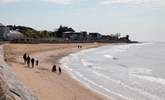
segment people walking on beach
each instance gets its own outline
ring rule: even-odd
[[[29,68],[30,66],[30,57],[29,55],[26,59],[26,61]]]
[[[56,65],[53,65],[52,70],[52,72],[56,72]]]
[[[78,45],[78,48],[82,48],[82,45]]]
[[[38,62],[39,63],[37,59],[36,61],[36,66],[38,66]]]
[[[24,63],[25,65],[27,60],[27,56],[26,52],[23,56]]]
[[[7,58],[5,58],[4,59],[7,63]]]
[[[63,73],[62,72],[61,67],[59,67],[58,71],[59,69],[59,74]]]
[[[34,63],[35,61],[33,57],[31,60],[32,69],[33,67],[34,69]]]

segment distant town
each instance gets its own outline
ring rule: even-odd
[[[43,43],[41,42],[50,43],[83,43],[94,42],[111,43],[134,43],[137,41],[132,41],[129,39],[129,35],[124,36],[126,37],[122,37],[121,38],[120,33],[112,34],[108,35],[104,35],[100,33],[96,32],[88,32],[84,31],[80,32],[77,32],[72,28],[64,26],[61,26],[54,31],[48,31],[46,30],[42,31],[38,31],[32,28],[24,26],[8,25],[6,25],[6,26],[1,23],[0,24],[0,40],[3,41],[9,41],[15,43]]]

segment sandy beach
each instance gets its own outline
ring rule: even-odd
[[[100,44],[94,43],[92,44],[88,43],[88,44],[5,44],[4,48],[5,50],[5,57],[7,58],[7,62],[11,67],[12,71],[16,74],[17,78],[23,82],[35,95],[39,97],[39,100],[108,100],[110,99],[93,91],[81,84],[76,80],[71,77],[72,76],[68,74],[67,70],[62,67],[62,73],[60,76],[57,72],[55,73],[51,72],[51,68],[55,63],[58,67],[59,66],[58,61],[61,57],[65,56],[71,53],[77,52],[83,49],[91,48],[100,46],[104,44]],[[27,66],[23,63],[22,54],[27,53],[32,57],[39,60],[39,66],[35,66],[32,70],[32,68],[27,68]],[[84,47],[81,49],[76,47],[79,45],[81,45]]]

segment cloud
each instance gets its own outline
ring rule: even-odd
[[[70,4],[74,2],[74,1],[78,1],[76,0],[35,0],[37,1],[44,2],[48,2],[58,4]],[[22,1],[20,2],[28,1],[33,2],[33,0],[0,0],[0,3],[4,4],[5,3],[12,3],[19,2]],[[80,1],[81,0],[79,0],[79,1]]]
[[[59,4],[70,4],[74,2],[76,0],[39,0],[45,2],[49,2]]]
[[[58,4],[62,4],[66,5],[71,4],[83,2],[86,2],[90,0],[39,0],[42,2],[48,2]]]
[[[20,1],[18,0],[0,0],[0,3],[14,3]]]
[[[100,4],[106,5],[111,4],[117,4],[130,5],[134,5],[147,6],[165,6],[165,0],[100,0]]]

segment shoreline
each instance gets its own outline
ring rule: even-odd
[[[62,66],[69,76],[79,83],[84,87],[92,91],[92,92],[96,92],[95,93],[105,97],[109,100],[113,100],[111,99],[113,98],[108,95],[101,92],[96,89],[91,87],[90,85],[86,84],[78,78],[77,77],[75,74],[76,73],[73,73],[72,69],[67,66],[63,66],[65,65],[61,64],[61,60],[66,57],[69,57],[67,56],[74,54],[72,55],[80,53],[84,51],[87,51],[93,49],[99,48],[104,46],[108,46],[106,45],[100,45],[102,46],[98,46],[84,49],[81,50],[76,52],[70,53],[68,55],[62,56],[62,57],[58,59],[58,64],[59,62],[60,66]],[[108,45],[110,45],[109,43]]]
[[[51,77],[49,81],[56,81],[55,83],[58,81],[62,81],[62,84],[67,86],[65,87],[70,88],[65,84],[71,83],[72,87],[72,88],[68,90],[74,91],[74,93],[68,93],[67,91],[67,96],[63,97],[58,96],[58,100],[79,100],[84,100],[84,96],[82,96],[82,94],[86,96],[85,99],[92,100],[109,100],[109,98],[105,97],[101,94],[96,91],[92,90],[86,86],[81,82],[77,80],[74,79],[66,69],[62,67],[64,69],[61,76],[53,75],[51,74],[55,74],[50,72],[50,68],[46,69],[43,66],[43,69],[36,68],[35,71],[31,72],[29,72],[33,70],[32,69],[18,68],[16,68],[16,65],[18,65],[18,59],[13,59],[12,55],[9,55],[7,54],[8,56],[9,61],[8,62],[12,67],[11,69],[16,73],[18,78],[24,82],[26,86],[28,86],[34,93],[35,94],[40,97],[41,100],[50,100],[50,98],[48,97],[42,98],[44,93],[36,93],[39,92],[43,92],[41,91],[36,90],[32,83],[31,85],[30,83],[30,87],[27,79],[23,79],[26,77],[21,77],[19,72],[22,70],[25,72],[33,74],[37,73],[36,72],[40,74],[43,74],[44,76],[48,74],[49,77]],[[49,65],[59,62],[59,60],[68,55],[73,53],[77,53],[79,51],[86,49],[94,48],[105,45],[106,44],[85,44],[83,49],[76,49],[78,48],[74,46],[79,44],[72,44],[70,45],[68,47],[68,49],[72,49],[71,50],[67,50],[67,54],[65,49],[64,51],[63,49],[65,48],[56,48],[56,51],[57,55],[51,55],[55,52],[54,50],[55,48],[50,48],[44,49],[44,48],[38,51],[33,50],[29,50],[29,53],[36,57],[39,55],[43,57],[44,53],[49,55],[50,56],[46,58],[48,62],[46,63]],[[7,46],[15,45],[17,44],[7,44]],[[57,96],[50,95],[51,98]],[[14,52],[17,53],[15,54],[20,56],[21,55],[17,54],[19,52]],[[52,77],[58,78],[58,79],[52,79]],[[11,53],[13,52],[6,51],[8,52],[6,53]],[[53,44],[46,44],[51,46]],[[43,81],[43,79],[42,77],[40,81]],[[31,81],[37,81],[32,79],[31,79]],[[60,92],[64,92],[65,89]],[[58,77],[62,77],[62,79],[59,79],[60,78]],[[50,94],[45,94],[45,96],[48,95]],[[28,44],[23,44],[22,45],[26,45]],[[55,92],[56,91],[57,93],[57,90],[53,91]],[[33,75],[36,77],[39,77],[37,76]],[[12,47],[14,48],[16,46]],[[18,44],[19,45],[21,45],[21,44]],[[66,43],[65,46],[67,45]],[[51,85],[53,84],[48,84]],[[45,89],[40,89],[43,90]],[[79,92],[81,93],[76,93]],[[54,60],[55,58],[55,62]],[[31,78],[30,76],[29,78]],[[53,92],[52,90],[51,92]],[[42,60],[41,61],[42,63]],[[19,65],[20,67],[20,64]],[[73,86],[74,85],[76,86]],[[56,87],[57,89],[57,86]],[[77,88],[79,89],[76,89]],[[74,94],[75,93],[77,94]]]
[[[62,65],[60,65],[64,67],[62,68],[66,68],[64,70],[66,71],[69,76],[79,83],[84,87],[99,95],[103,96],[107,98],[107,100],[113,100],[112,97],[108,96],[108,95],[101,92],[96,89],[91,87],[90,85],[86,84],[78,78],[77,77],[71,70],[72,70],[72,69],[65,67]],[[73,52],[73,54],[74,54],[74,53]]]

